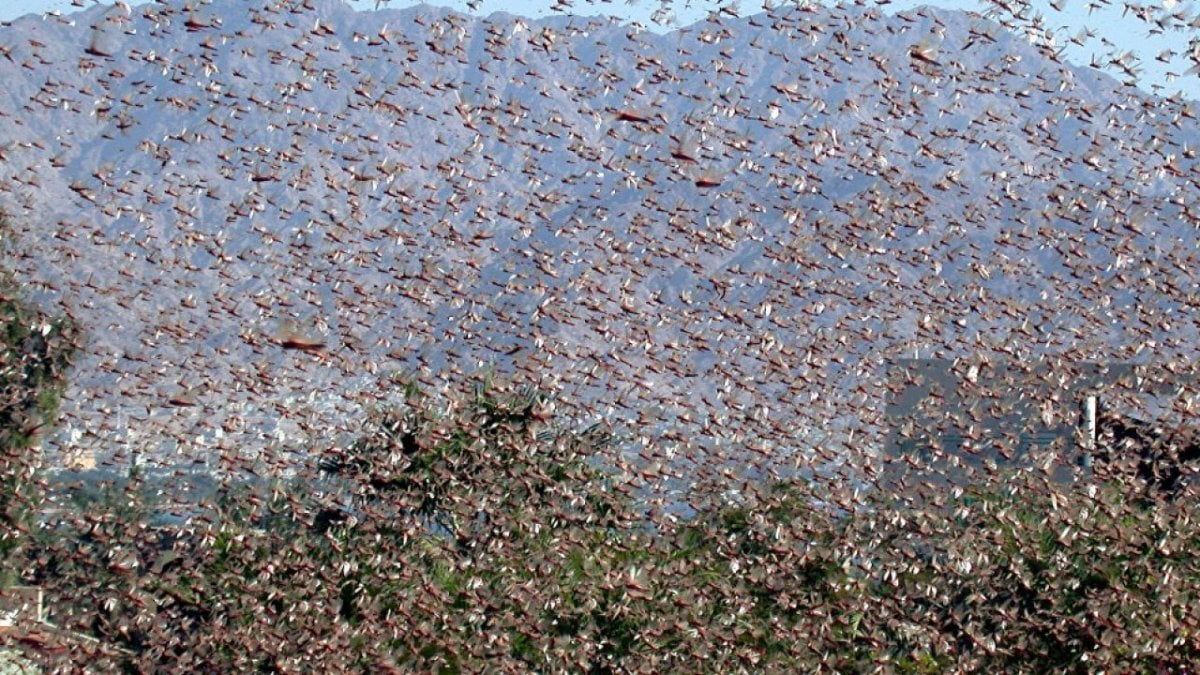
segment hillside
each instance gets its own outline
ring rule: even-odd
[[[1200,127],[1193,102],[1150,98],[1091,71],[1063,64],[977,15],[928,9],[893,16],[861,8],[791,9],[694,25],[662,36],[596,19],[474,18],[431,7],[356,13],[336,0],[214,2],[188,9],[176,0],[124,10],[98,7],[57,20],[24,19],[0,31],[0,203],[25,230],[24,274],[45,299],[62,301],[90,336],[65,399],[61,449],[146,452],[164,464],[248,460],[257,453],[301,450],[354,432],[331,425],[392,394],[382,383],[390,372],[435,385],[455,371],[488,371],[557,392],[581,422],[599,416],[640,422],[632,447],[651,446],[677,461],[743,461],[752,450],[780,465],[806,463],[809,447],[822,442],[835,464],[851,432],[859,449],[881,438],[887,363],[911,355],[1191,362],[1197,334],[1195,268]]]

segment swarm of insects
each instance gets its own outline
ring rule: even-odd
[[[1153,34],[1158,56],[1145,63],[1101,28],[1050,30],[1070,7],[987,1],[984,13],[872,3],[748,7],[665,3],[609,18],[562,1],[546,19],[422,6],[359,11],[335,0],[166,1],[17,19],[0,27],[0,206],[13,217],[0,317],[0,662],[62,670],[408,672],[733,672],[1185,671],[1197,658],[1195,471],[1198,218],[1197,13],[1187,2],[1121,3],[1123,32]],[[1072,61],[1090,48],[1097,68]]]

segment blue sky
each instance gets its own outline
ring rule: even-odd
[[[1045,27],[1056,33],[1056,43],[1064,47],[1067,60],[1084,65],[1095,59],[1104,61],[1127,51],[1138,59],[1138,82],[1142,88],[1170,95],[1179,92],[1193,100],[1200,100],[1200,74],[1188,71],[1193,64],[1186,56],[1189,52],[1188,39],[1200,34],[1197,28],[1173,28],[1151,36],[1150,24],[1133,17],[1138,10],[1159,17],[1179,11],[1186,21],[1195,13],[1191,0],[1029,0],[1027,5],[1034,14],[1042,16]],[[657,0],[574,0],[571,11],[587,14],[611,14],[652,26],[651,15],[662,6]],[[56,11],[67,13],[77,9],[70,0],[0,0],[0,20],[11,19],[24,14]],[[501,10],[532,16],[549,14],[552,0],[471,0],[478,13],[485,14]],[[666,4],[681,26],[700,19],[719,4],[711,0],[677,0]],[[886,6],[891,12],[926,4],[984,12],[988,0],[937,1],[895,0]],[[378,4],[390,7],[403,7],[414,3],[409,0],[350,0],[350,4],[363,9],[372,9]],[[761,11],[762,0],[745,0],[733,3],[744,15]],[[433,1],[460,11],[467,11],[467,0]],[[1095,35],[1078,46],[1068,41],[1068,36],[1081,36],[1081,31],[1090,31]],[[81,5],[94,5],[97,0],[76,0]],[[1022,7],[1021,0],[1014,0],[1009,6]],[[1171,50],[1178,55],[1163,54],[1164,50]],[[1109,69],[1117,77],[1121,72]],[[1157,59],[1161,54],[1166,62]]]

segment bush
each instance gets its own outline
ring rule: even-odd
[[[99,507],[65,524],[42,554],[57,570],[49,582],[62,602],[83,597],[62,620],[130,650],[128,667],[226,671],[299,669],[318,664],[325,670],[612,672],[693,670],[697,662],[714,671],[888,671],[922,673],[952,670],[1173,672],[1200,657],[1195,600],[1200,594],[1199,534],[1189,499],[1147,501],[1138,487],[1120,482],[1057,484],[1020,471],[904,504],[887,495],[860,496],[854,510],[829,506],[829,486],[798,478],[744,486],[734,500],[713,486],[701,489],[687,518],[647,508],[646,492],[627,480],[613,436],[599,427],[577,431],[555,424],[548,398],[536,392],[481,388],[466,397],[441,402],[414,395],[399,409],[378,412],[361,440],[320,458],[324,478],[222,490],[222,506],[184,526],[150,527]]]
[[[67,370],[76,347],[77,334],[70,321],[51,317],[21,299],[15,282],[4,272],[0,270],[0,587],[18,581],[14,557],[33,524],[42,494],[38,481],[40,461],[34,442],[55,420]],[[11,234],[0,213],[0,240],[6,243]]]

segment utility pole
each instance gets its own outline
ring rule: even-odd
[[[1091,467],[1097,441],[1097,418],[1098,396],[1094,394],[1087,394],[1081,402],[1080,430],[1082,454],[1079,462],[1086,468]]]

